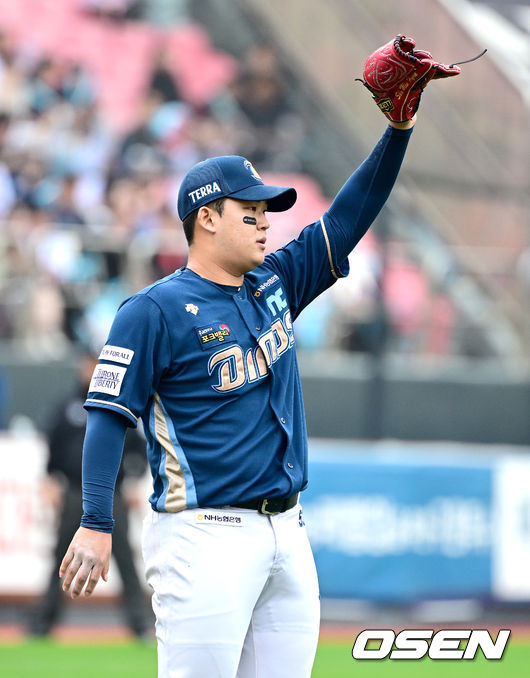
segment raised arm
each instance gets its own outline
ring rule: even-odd
[[[324,215],[323,220],[334,261],[340,266],[371,225],[384,205],[390,194],[397,178],[408,144],[414,121],[403,123],[394,123],[389,126],[371,153],[349,178],[337,194],[331,206]]]

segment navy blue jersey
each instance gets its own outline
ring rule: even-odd
[[[86,405],[116,409],[135,423],[141,416],[148,441],[148,456],[154,481],[153,506],[159,511],[176,511],[197,506],[222,506],[259,497],[286,497],[304,488],[307,483],[307,447],[301,386],[294,347],[293,320],[308,302],[335,281],[321,222],[306,228],[301,238],[267,257],[263,265],[246,275],[241,288],[220,286],[184,268],[131,297],[119,309],[91,385]]]
[[[267,257],[262,265],[245,275],[242,287],[223,286],[203,278],[185,267],[129,298],[120,306],[91,383],[85,407],[107,408],[124,416],[133,427],[140,417],[143,421],[153,482],[152,506],[155,510],[173,512],[197,506],[223,506],[265,497],[286,497],[307,487],[307,441],[301,385],[294,346],[293,322],[306,305],[348,271],[347,256],[373,220],[389,194],[402,161],[410,132],[389,128],[369,157],[345,184],[324,216],[304,229],[298,238]]]

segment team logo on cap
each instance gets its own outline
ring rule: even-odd
[[[246,160],[245,160],[244,164],[245,168],[249,170],[255,179],[262,181],[261,177],[260,176],[250,161]]]

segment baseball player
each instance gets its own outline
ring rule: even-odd
[[[364,70],[365,82],[390,124],[370,155],[344,184],[326,213],[303,230],[297,239],[265,257],[269,213],[290,209],[297,197],[294,188],[265,185],[250,162],[241,156],[213,157],[194,166],[184,177],[178,195],[178,209],[189,245],[188,265],[127,299],[118,311],[91,382],[85,406],[88,410],[83,467],[84,516],[59,569],[64,589],[74,597],[91,594],[100,577],[106,581],[111,550],[113,489],[127,426],[143,421],[153,482],[150,513],[144,523],[143,550],[147,579],[154,592],[159,678],[309,678],[319,633],[319,590],[298,496],[307,487],[307,436],[293,330],[294,319],[318,295],[348,272],[348,255],[372,223],[393,187],[410,137],[421,93],[429,78],[457,74],[460,69],[435,63],[427,52],[414,52],[414,41],[400,35],[371,56]]]

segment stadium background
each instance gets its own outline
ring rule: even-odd
[[[71,388],[80,352],[101,347],[120,299],[185,263],[186,250],[174,204],[180,178],[191,164],[210,155],[237,153],[249,157],[266,180],[296,187],[300,197],[293,211],[272,218],[271,249],[285,242],[320,214],[384,129],[384,122],[357,78],[367,53],[401,31],[448,64],[489,48],[486,58],[464,67],[461,77],[427,88],[419,122],[395,191],[370,233],[352,255],[352,273],[306,310],[295,326],[311,441],[312,482],[304,503],[321,582],[325,625],[526,624],[530,597],[529,327],[530,257],[529,225],[530,179],[528,112],[530,6],[526,1],[426,0],[422,3],[357,0],[304,1],[122,0],[0,0],[0,455],[0,626],[5,636],[21,638],[25,615],[44,584],[54,518],[38,498],[46,451],[41,432],[54,402]],[[70,604],[58,635],[95,627],[121,632],[115,602],[120,589],[118,575],[94,602]]]

